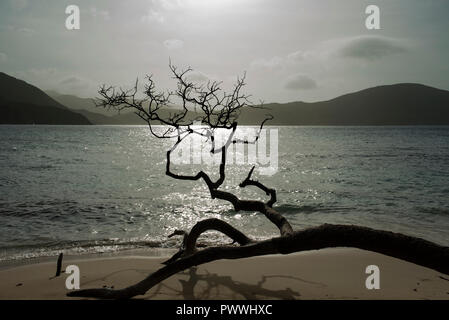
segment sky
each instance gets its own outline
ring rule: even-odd
[[[172,89],[176,86],[168,67],[169,61],[180,68],[193,67],[190,79],[202,83],[211,80],[223,81],[223,88],[230,88],[237,78],[245,73],[247,85],[245,91],[256,102],[320,101],[373,86],[406,82],[420,83],[449,90],[449,0],[369,0],[330,0],[312,1],[290,0],[82,0],[1,0],[0,5],[0,71],[15,76],[41,88],[84,97],[97,96],[98,85],[105,84],[126,87],[152,73],[159,89]],[[68,16],[65,12],[67,5],[77,5],[80,10],[80,30],[68,30],[64,24]],[[365,25],[367,5],[377,5],[380,10],[380,30],[368,30]]]

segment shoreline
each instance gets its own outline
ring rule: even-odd
[[[286,255],[271,255],[233,260],[218,260],[175,274],[149,290],[145,295],[136,297],[138,299],[204,299],[208,300],[223,299],[351,299],[434,299],[449,300],[449,276],[430,269],[377,253],[353,248],[334,248],[302,252]],[[63,258],[62,271],[71,263],[80,267],[80,289],[99,287],[107,287],[122,288],[142,280],[149,274],[159,269],[164,258],[146,255],[140,250],[107,256],[87,255],[80,257],[69,256]],[[73,299],[66,296],[65,281],[67,277],[63,272],[58,278],[52,278],[56,270],[56,258],[51,261],[32,263],[0,270],[0,299]],[[367,265],[378,265],[380,272],[380,290],[368,290],[364,284],[369,275],[365,273]]]
[[[156,248],[152,247],[150,248],[133,248],[107,252],[91,252],[82,254],[65,254],[63,249],[61,252],[64,253],[63,262],[68,261],[93,260],[98,259],[120,258],[123,257],[135,256],[151,258],[168,258],[179,250],[176,248]],[[54,263],[56,269],[56,263],[59,255],[52,255],[50,256],[41,256],[26,258],[0,261],[0,272],[6,270],[23,266],[40,264],[43,263]]]

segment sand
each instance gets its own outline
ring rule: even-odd
[[[278,255],[232,260],[222,260],[209,263],[183,272],[169,278],[147,292],[145,296],[136,297],[147,299],[445,299],[449,299],[449,276],[436,271],[373,252],[349,248],[335,248],[284,255]],[[140,281],[150,273],[160,268],[163,258],[132,255],[124,253],[118,256],[102,258],[64,258],[63,269],[71,263],[80,267],[80,288],[108,287],[121,288]],[[65,286],[67,275],[62,273],[60,277],[53,278],[56,268],[56,256],[54,261],[13,267],[0,271],[0,299],[75,299],[66,297],[67,290]],[[377,265],[380,270],[380,289],[367,290],[364,282],[368,276],[364,271],[368,265]]]

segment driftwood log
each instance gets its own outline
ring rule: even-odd
[[[376,230],[370,228],[357,226],[325,224],[321,226],[300,231],[296,231],[288,235],[257,242],[250,241],[244,245],[236,247],[210,247],[172,261],[140,282],[127,288],[114,290],[101,288],[93,289],[87,289],[70,292],[66,295],[73,297],[88,297],[106,299],[127,299],[139,295],[143,295],[150,289],[162,281],[175,274],[191,267],[222,259],[235,259],[272,254],[283,254],[334,247],[353,247],[373,251],[400,259],[433,269],[445,274],[449,274],[449,248],[437,245],[429,241],[392,232]],[[212,230],[221,229],[223,221],[215,219],[207,219],[198,224],[208,224]],[[234,240],[241,240],[239,234]]]

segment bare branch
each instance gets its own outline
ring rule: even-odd
[[[179,180],[204,180],[210,191],[212,198],[221,199],[231,202],[236,210],[258,211],[264,214],[282,230],[280,234],[292,232],[292,228],[284,218],[271,207],[276,202],[276,194],[274,190],[266,188],[262,183],[249,179],[252,172],[240,186],[253,185],[271,195],[271,199],[266,203],[252,200],[242,200],[230,193],[218,189],[225,182],[226,156],[229,146],[236,143],[256,143],[264,124],[273,117],[269,116],[260,124],[259,129],[253,141],[234,138],[237,128],[237,119],[243,109],[252,107],[248,95],[243,94],[242,90],[245,84],[245,75],[237,80],[232,92],[228,93],[221,89],[221,83],[216,81],[210,81],[205,85],[198,85],[189,80],[188,76],[192,69],[188,68],[181,70],[170,63],[169,67],[177,84],[176,91],[160,92],[156,91],[152,75],[147,76],[144,93],[145,98],[137,98],[139,81],[137,80],[132,88],[128,90],[103,85],[98,92],[102,98],[97,101],[98,106],[113,108],[119,111],[131,109],[141,118],[148,123],[151,132],[156,138],[170,139],[175,138],[176,142],[166,153],[166,175]],[[208,139],[211,144],[210,153],[215,154],[221,154],[221,162],[219,168],[219,177],[215,182],[203,170],[194,175],[177,174],[171,171],[171,153],[192,133]],[[217,147],[214,131],[218,129],[224,129],[231,130],[226,141],[223,146]],[[182,109],[174,111],[168,107],[173,98],[178,98],[181,102]],[[192,128],[196,119],[207,128],[197,131]],[[153,124],[161,124],[167,126],[162,133],[153,129]],[[199,114],[194,110],[200,110]]]
[[[245,180],[241,182],[239,186],[243,188],[249,185],[255,186],[262,190],[267,194],[265,195],[270,195],[270,199],[267,203],[266,202],[267,206],[272,207],[275,202],[277,201],[276,194],[276,190],[267,187],[258,181],[254,180],[251,180],[251,176],[254,170],[255,166],[253,166]]]

